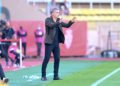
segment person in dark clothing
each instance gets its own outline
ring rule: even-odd
[[[8,81],[8,78],[5,78],[5,74],[3,70],[1,63],[0,65],[0,79],[5,83],[9,82]],[[0,40],[1,40],[2,32],[0,30]],[[0,43],[1,45],[1,42]]]
[[[22,40],[22,46],[24,50],[24,54],[26,57],[26,52],[27,40],[26,41],[27,37],[26,39],[27,35],[27,31],[24,30],[22,26],[20,26],[20,28],[17,32],[18,39],[19,38],[23,39]]]
[[[2,20],[0,20],[0,40],[1,40],[2,40],[2,36],[3,32],[2,34],[3,29],[6,27],[6,21]],[[0,42],[0,52],[1,50],[0,56],[3,57],[2,48],[2,43],[3,45],[2,41],[1,41]]]
[[[7,23],[2,31],[2,33],[3,35],[2,35],[2,39],[6,40],[6,41],[2,42],[3,45],[2,45],[2,52],[4,57],[5,57],[5,61],[6,61],[6,66],[8,66],[9,65],[8,62],[9,62],[8,49],[11,43],[10,41],[7,41],[7,40],[12,39],[14,34],[14,31],[12,27],[11,28],[9,22],[7,22]],[[12,63],[14,62],[11,60]],[[7,42],[6,41],[7,41]]]
[[[41,79],[42,81],[46,81],[47,80],[46,73],[46,68],[51,55],[51,52],[53,52],[54,60],[54,75],[53,80],[60,80],[58,73],[59,71],[60,53],[59,43],[64,43],[65,38],[64,37],[63,30],[62,32],[62,27],[66,27],[67,28],[71,26],[75,21],[75,17],[67,23],[62,22],[62,19],[58,18],[59,14],[59,10],[56,8],[54,8],[51,12],[51,17],[46,18],[45,23],[46,30],[45,39],[45,55],[42,65],[42,75]]]

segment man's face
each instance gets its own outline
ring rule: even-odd
[[[54,10],[52,14],[53,17],[58,18],[58,17],[60,14],[59,10]]]

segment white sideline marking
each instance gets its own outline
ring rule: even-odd
[[[50,73],[46,75],[47,77],[52,76],[53,76],[53,73]]]
[[[40,76],[37,74],[38,75],[34,74],[29,76],[28,75],[24,75],[23,78],[25,79],[29,82],[40,79],[42,77]],[[45,76],[49,77],[53,75],[53,73],[49,73]]]
[[[94,83],[90,86],[97,86],[108,78],[115,74],[116,73],[120,71],[120,68],[117,68],[117,69],[113,71],[104,77],[98,80]]]

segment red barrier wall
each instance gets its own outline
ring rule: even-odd
[[[77,22],[74,24],[68,29],[65,28],[64,31],[66,40],[64,46],[63,44],[59,45],[61,46],[61,56],[77,56],[84,55],[86,54],[87,38],[87,23],[85,22]],[[44,31],[45,31],[44,26],[44,22],[38,21],[12,21],[11,23],[12,27],[16,30],[20,27],[18,26],[23,26],[24,30],[25,28],[28,33],[27,40],[27,55],[34,56],[36,55],[36,46],[34,36],[34,30],[39,26],[41,26]],[[44,44],[43,42],[42,51],[42,57],[44,54]]]
[[[87,23],[82,21],[83,22],[77,22],[72,25],[69,29],[64,29],[65,38],[66,38],[64,46],[62,43],[61,48],[61,55],[64,56],[77,56],[86,55],[87,43]],[[71,37],[70,35],[71,33]]]

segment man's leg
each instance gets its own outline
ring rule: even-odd
[[[41,54],[41,46],[42,44],[41,43],[37,43],[38,50],[37,51],[37,55],[40,56]]]
[[[16,61],[15,64],[18,66],[20,66],[20,54],[16,53],[15,55],[17,56],[15,57]]]
[[[8,63],[10,58],[9,59],[8,51],[10,44],[11,43],[7,43],[6,46],[6,57],[7,63]],[[9,64],[8,64],[5,65],[9,66]]]
[[[8,56],[7,49],[8,51],[7,46],[8,48],[7,44],[3,44],[5,45],[1,45],[3,46],[1,47],[4,58],[5,58],[6,66],[8,66],[8,60],[9,62]]]
[[[5,76],[1,63],[0,66],[0,77],[2,81]]]
[[[60,58],[60,49],[58,44],[57,46],[55,46],[53,50],[54,60],[54,80],[59,80],[60,79],[58,74],[59,70],[59,66]]]
[[[26,43],[22,43],[22,45],[24,50],[24,54],[26,57]]]
[[[8,82],[8,78],[5,78],[5,76],[1,63],[0,66],[0,77],[3,82],[6,83]]]
[[[47,81],[46,76],[46,69],[48,62],[49,61],[52,49],[52,45],[50,45],[46,44],[45,47],[45,55],[42,65],[42,76],[41,80],[45,81],[46,79]]]

